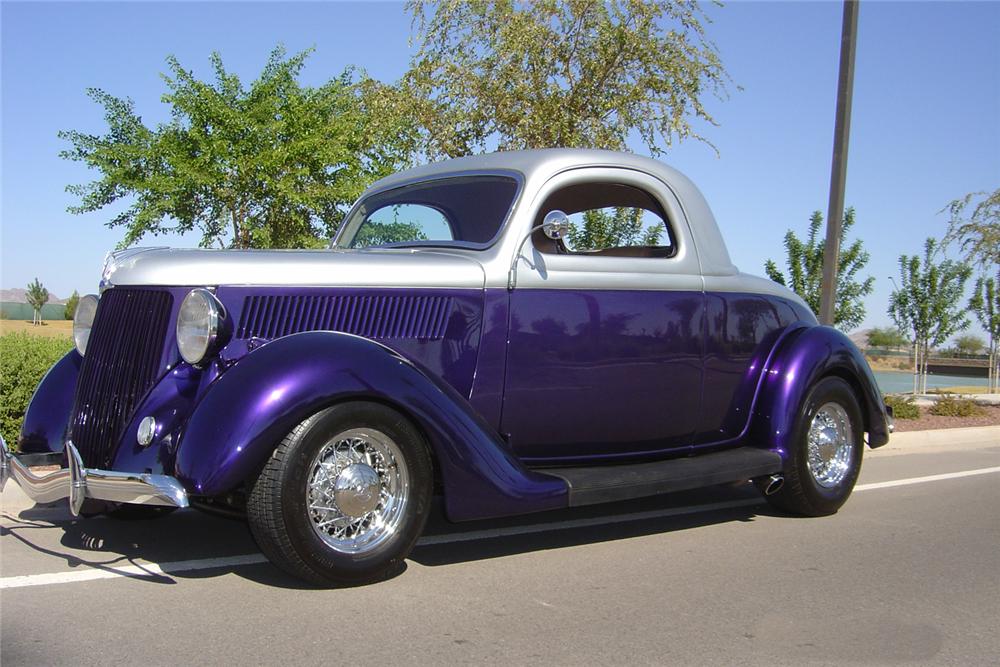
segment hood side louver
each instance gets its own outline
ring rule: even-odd
[[[245,339],[254,337],[272,339],[304,331],[327,330],[338,331],[375,339],[439,339],[444,336],[452,307],[452,298],[445,296],[340,295],[336,296],[309,295],[246,296],[237,330],[237,337]]]

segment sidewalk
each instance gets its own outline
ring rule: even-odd
[[[933,393],[935,394],[918,394],[914,396],[914,403],[921,407],[930,407],[940,399],[945,396],[950,396],[956,398],[969,399],[978,404],[992,406],[1000,406],[1000,393],[984,394],[962,394],[958,393],[950,394]],[[905,397],[913,395],[906,392],[893,394],[893,395]]]

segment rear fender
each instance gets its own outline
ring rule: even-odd
[[[798,413],[808,391],[820,379],[830,375],[841,377],[852,386],[862,412],[870,446],[877,447],[886,444],[889,436],[888,417],[883,399],[869,365],[862,354],[845,334],[829,326],[803,327],[792,332],[783,339],[764,372],[758,392],[749,441],[758,446],[763,446],[778,452],[787,460],[792,446],[793,431]]]
[[[253,479],[281,440],[304,418],[330,405],[347,400],[375,400],[394,407],[410,417],[429,440],[444,487],[446,512],[452,520],[468,520],[566,507],[568,491],[563,481],[525,469],[508,451],[498,435],[453,388],[417,368],[414,364],[378,342],[348,334],[322,331],[301,333],[275,340],[248,354],[214,382],[198,405],[179,439],[175,474],[192,494],[209,496],[222,495]]]

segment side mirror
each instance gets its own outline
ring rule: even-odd
[[[551,211],[544,216],[542,227],[544,233],[549,239],[556,240],[563,239],[569,232],[570,226],[570,222],[566,213],[561,210],[556,209]]]

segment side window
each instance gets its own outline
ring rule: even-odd
[[[374,211],[366,216],[351,244],[352,248],[361,248],[386,245],[394,243],[413,241],[449,241],[454,239],[451,226],[445,215],[436,208],[420,204],[401,203],[385,206]]]
[[[659,203],[644,190],[628,185],[606,183],[575,184],[557,191],[548,197],[540,210],[535,225],[540,224],[545,214],[553,210],[562,210],[569,216],[571,227],[567,238],[558,242],[550,240],[540,231],[533,234],[533,241],[540,252],[604,256],[647,257],[668,257],[674,254],[675,244],[669,223]]]

